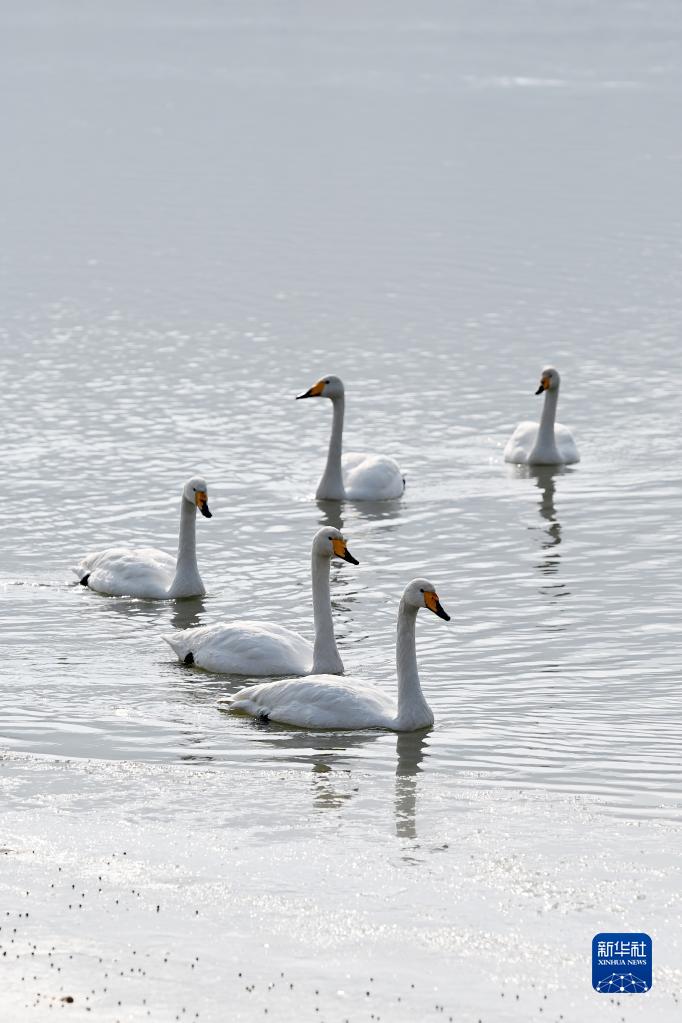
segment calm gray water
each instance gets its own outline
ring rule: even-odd
[[[599,795],[608,810],[630,817],[679,813],[680,519],[679,421],[682,244],[680,14],[678,4],[480,4],[345,6],[343,11],[201,4],[190,15],[183,6],[34,4],[2,10],[2,280],[3,466],[0,729],[6,750],[80,757],[306,766],[322,751],[333,764],[394,772],[397,740],[389,735],[315,737],[233,720],[217,711],[217,699],[241,682],[182,669],[158,637],[166,629],[239,616],[271,618],[311,634],[307,549],[319,523],[341,524],[362,566],[332,568],[336,623],[346,667],[391,689],[395,614],[402,586],[417,573],[433,577],[453,624],[420,616],[418,639],[423,686],[436,714],[436,727],[408,756],[408,768],[448,773],[464,783]],[[195,470],[207,476],[214,519],[198,523],[199,562],[209,595],[176,605],[102,598],[73,585],[70,567],[85,550],[128,541],[175,549],[180,484]],[[295,405],[293,396],[327,371],[343,377],[348,395],[346,446],[382,450],[398,458],[409,479],[404,501],[378,506],[318,506],[313,499],[331,425],[329,403]],[[560,420],[574,428],[583,462],[563,472],[514,469],[502,461],[503,444],[518,419],[538,416],[537,373],[549,361],[562,371]]]

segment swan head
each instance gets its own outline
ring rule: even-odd
[[[186,482],[183,489],[183,498],[198,508],[201,513],[204,517],[211,518],[212,514],[209,509],[208,505],[207,490],[207,484],[203,478],[195,477]]]
[[[331,558],[336,557],[354,565],[358,565],[359,561],[352,555],[348,549],[346,540],[340,530],[332,527],[325,527],[317,532],[313,540],[312,550],[314,555]]]
[[[554,391],[558,390],[560,382],[560,376],[557,370],[552,367],[546,367],[542,370],[540,384],[535,394],[538,395],[547,390]]]
[[[445,621],[450,621],[450,617],[445,611],[440,603],[435,587],[430,581],[420,578],[411,581],[406,588],[403,595],[403,599],[405,603],[418,609],[427,608]]]
[[[311,387],[304,393],[297,396],[297,400],[306,398],[319,397],[324,397],[332,399],[342,398],[344,394],[344,387],[343,383],[339,377],[332,375],[328,375],[321,378]]]

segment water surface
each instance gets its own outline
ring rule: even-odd
[[[614,848],[632,825],[680,820],[680,518],[679,423],[682,243],[681,20],[677,3],[486,3],[351,4],[334,11],[314,5],[165,5],[41,3],[2,10],[2,286],[3,444],[0,739],[7,754],[101,760],[170,772],[144,813],[172,813],[177,766],[201,766],[244,786],[248,770],[311,778],[312,807],[329,810],[362,858],[379,815],[387,840],[411,846],[440,819],[493,800],[507,836],[529,799],[543,800],[538,819],[572,821],[570,805],[612,818]],[[403,586],[417,574],[433,578],[452,623],[421,613],[417,632],[422,682],[437,723],[425,736],[315,734],[261,726],[220,713],[217,701],[243,682],[180,667],[159,637],[167,630],[241,616],[277,620],[311,636],[308,547],[320,523],[341,526],[361,566],[333,565],[332,586],[337,637],[346,668],[392,692],[396,609]],[[158,604],[98,596],[79,587],[70,569],[85,551],[120,542],[175,548],[181,482],[196,471],[206,475],[214,518],[197,522],[200,567],[208,592],[202,600]],[[381,450],[397,458],[409,481],[403,501],[374,506],[314,502],[332,417],[328,402],[294,403],[294,396],[328,371],[342,376],[347,388],[346,447]],[[539,416],[538,375],[548,362],[563,374],[558,418],[574,430],[583,461],[565,470],[515,468],[503,463],[503,445],[518,420]],[[274,831],[283,825],[279,787],[257,789]],[[218,813],[223,781],[204,792],[206,813]],[[664,882],[651,913],[660,922],[668,902]],[[364,813],[357,788],[375,793]]]

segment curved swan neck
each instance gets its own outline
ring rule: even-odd
[[[397,631],[396,661],[398,685],[398,705],[397,726],[402,729],[415,729],[433,724],[433,715],[422,693],[417,665],[415,631],[417,609],[402,598],[399,608]]]
[[[181,503],[181,509],[179,541],[175,574],[169,592],[169,596],[189,596],[200,595],[204,593],[204,587],[199,573],[196,556],[196,506],[183,497]]]
[[[315,633],[312,674],[343,674],[344,666],[337,649],[333,625],[330,590],[330,558],[313,553],[311,567],[313,608]]]
[[[342,442],[345,402],[344,395],[332,399],[333,419],[326,466],[315,496],[319,500],[342,500],[345,496],[342,469]]]

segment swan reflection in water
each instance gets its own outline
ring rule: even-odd
[[[559,567],[560,552],[556,549],[561,543],[561,525],[557,519],[555,504],[556,485],[555,478],[558,472],[557,467],[541,466],[532,466],[527,468],[529,477],[534,479],[537,487],[541,493],[541,497],[539,505],[540,515],[548,524],[544,529],[544,536],[541,542],[541,548],[545,555],[543,560],[538,566],[543,574],[550,575],[556,573]]]
[[[338,529],[342,531],[344,522],[343,513],[343,507],[342,503],[338,501],[322,500],[318,499],[316,502],[319,512],[318,519],[320,526],[324,527],[328,526]]]
[[[561,562],[561,553],[558,549],[562,542],[562,526],[558,520],[555,506],[556,480],[558,476],[573,472],[573,470],[564,466],[529,466],[527,469],[529,477],[533,479],[541,494],[539,505],[540,514],[543,520],[541,546],[542,558],[537,567],[547,581],[540,587],[540,593],[544,596],[550,598],[550,603],[554,604],[561,598],[568,596],[570,592],[565,584],[557,578]],[[552,631],[563,626],[548,626]]]
[[[428,731],[423,730],[418,732],[397,734],[397,757],[394,808],[396,832],[397,837],[403,839],[417,839],[416,815],[418,783],[417,779],[422,770],[421,764],[427,754],[428,744],[427,739]]]
[[[402,506],[400,500],[384,500],[382,501],[365,501],[352,504],[353,515],[360,522],[365,521],[379,524],[379,528],[391,531],[395,529],[401,516]],[[342,530],[344,525],[344,505],[349,502],[334,501],[317,499],[316,503],[319,510],[318,521],[321,526],[331,526]]]
[[[163,601],[155,601],[133,597],[112,597],[101,594],[94,595],[101,600],[103,610],[124,618],[145,620],[149,624],[159,628],[170,625],[174,628],[182,629],[201,624],[202,618],[205,608],[205,597],[196,597]]]
[[[288,752],[287,761],[311,766],[313,808],[319,810],[338,810],[353,799],[360,787],[354,776],[353,768],[358,762],[355,755],[366,750],[369,745],[378,742],[389,744],[396,740],[396,760],[393,805],[396,837],[411,840],[417,839],[416,815],[418,792],[418,776],[422,770],[422,763],[428,754],[428,730],[393,734],[378,730],[359,733],[311,733],[304,730],[293,730],[287,726],[254,720],[251,725],[259,734],[259,740],[271,746],[276,753]],[[275,762],[281,764],[281,758],[276,755]]]
[[[171,624],[174,629],[183,629],[195,627],[201,624],[205,608],[205,598],[202,596],[176,601],[175,603],[171,619]]]
[[[417,777],[422,771],[421,763],[427,755],[427,741],[428,729],[417,732],[396,734],[396,750],[397,758],[395,774],[394,811],[396,837],[412,840],[417,838],[416,816],[417,802]],[[338,809],[358,793],[359,787],[355,782],[351,768],[335,769],[330,761],[330,757],[313,762],[314,806],[319,809]],[[362,743],[388,737],[383,733],[362,736]],[[352,736],[353,744],[358,747],[361,743],[359,736]]]
[[[541,531],[540,547],[542,558],[536,566],[542,575],[548,578],[539,590],[543,595],[551,598],[553,602],[569,594],[566,584],[551,578],[558,575],[561,563],[562,526],[558,519],[555,503],[557,477],[571,475],[575,470],[571,467],[563,466],[522,465],[514,467],[514,474],[517,478],[533,480],[540,493],[539,512],[543,522],[541,526],[528,526],[533,531]]]

